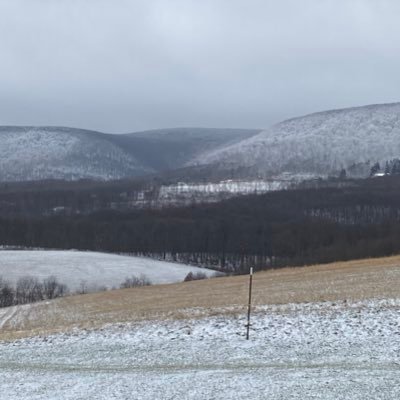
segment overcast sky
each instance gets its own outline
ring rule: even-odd
[[[0,0],[0,125],[58,125],[80,127],[110,132],[125,132],[155,128],[183,126],[226,127],[265,127],[286,118],[321,110],[359,105],[400,101],[400,0],[117,0]]]

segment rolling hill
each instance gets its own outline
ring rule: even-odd
[[[88,291],[94,291],[100,288],[118,288],[126,278],[134,276],[138,278],[143,274],[149,279],[152,284],[161,284],[181,282],[189,272],[203,272],[209,277],[216,272],[205,268],[194,267],[182,264],[160,261],[144,258],[94,252],[33,250],[5,250],[0,252],[0,277],[14,285],[19,278],[27,276],[34,277],[40,280],[55,276],[60,283],[66,284],[71,291],[79,290],[83,283]]]
[[[68,331],[77,327],[101,327],[106,324],[142,320],[155,320],[167,318],[194,317],[231,314],[238,315],[245,313],[248,297],[248,275],[243,275],[166,285],[159,285],[70,296],[51,301],[47,301],[26,305],[0,308],[0,340],[8,337],[29,336],[42,332]],[[279,305],[314,304],[321,302],[364,301],[374,299],[398,299],[399,295],[398,287],[400,282],[400,256],[386,257],[316,265],[304,267],[284,268],[259,272],[254,275],[253,302],[256,307]],[[11,309],[14,317],[5,319]],[[95,320],[89,316],[96,316]]]
[[[153,170],[143,165],[125,150],[109,141],[106,135],[96,132],[77,129],[58,127],[0,127],[0,181],[40,180],[45,179],[59,179],[74,180],[82,178],[101,179],[117,179],[128,175],[132,176],[152,172]]]

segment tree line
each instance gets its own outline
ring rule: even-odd
[[[67,285],[59,282],[55,276],[50,276],[40,281],[36,276],[21,276],[14,285],[0,276],[0,308],[18,305],[33,303],[45,300],[49,300],[73,294],[85,294],[91,292],[109,290],[104,286],[89,286],[86,281],[81,281],[79,287],[75,292],[71,293]],[[125,278],[118,288],[122,289],[153,285],[151,281],[144,273],[138,277],[134,275]],[[194,275],[192,279],[205,279],[207,276]]]
[[[64,296],[69,293],[67,285],[58,282],[57,277],[51,276],[41,281],[37,277],[25,276],[18,279],[15,286],[12,285],[1,277],[0,278],[0,307],[6,307],[14,305],[28,304],[47,299],[53,299]]]

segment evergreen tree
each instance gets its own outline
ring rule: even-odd
[[[370,172],[370,176],[374,176],[375,174],[379,173],[380,169],[380,165],[379,162],[376,162],[371,168]]]
[[[387,161],[386,160],[385,169],[385,175],[390,175],[391,171],[389,162]]]

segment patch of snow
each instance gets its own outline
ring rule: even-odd
[[[243,181],[228,180],[226,181],[222,181],[218,183],[212,183],[210,182],[202,184],[194,183],[187,183],[181,182],[175,185],[161,186],[160,190],[159,199],[164,200],[178,195],[185,196],[225,193],[240,194],[256,194],[265,193],[270,191],[281,190],[288,188],[292,182],[288,180],[265,180]]]

